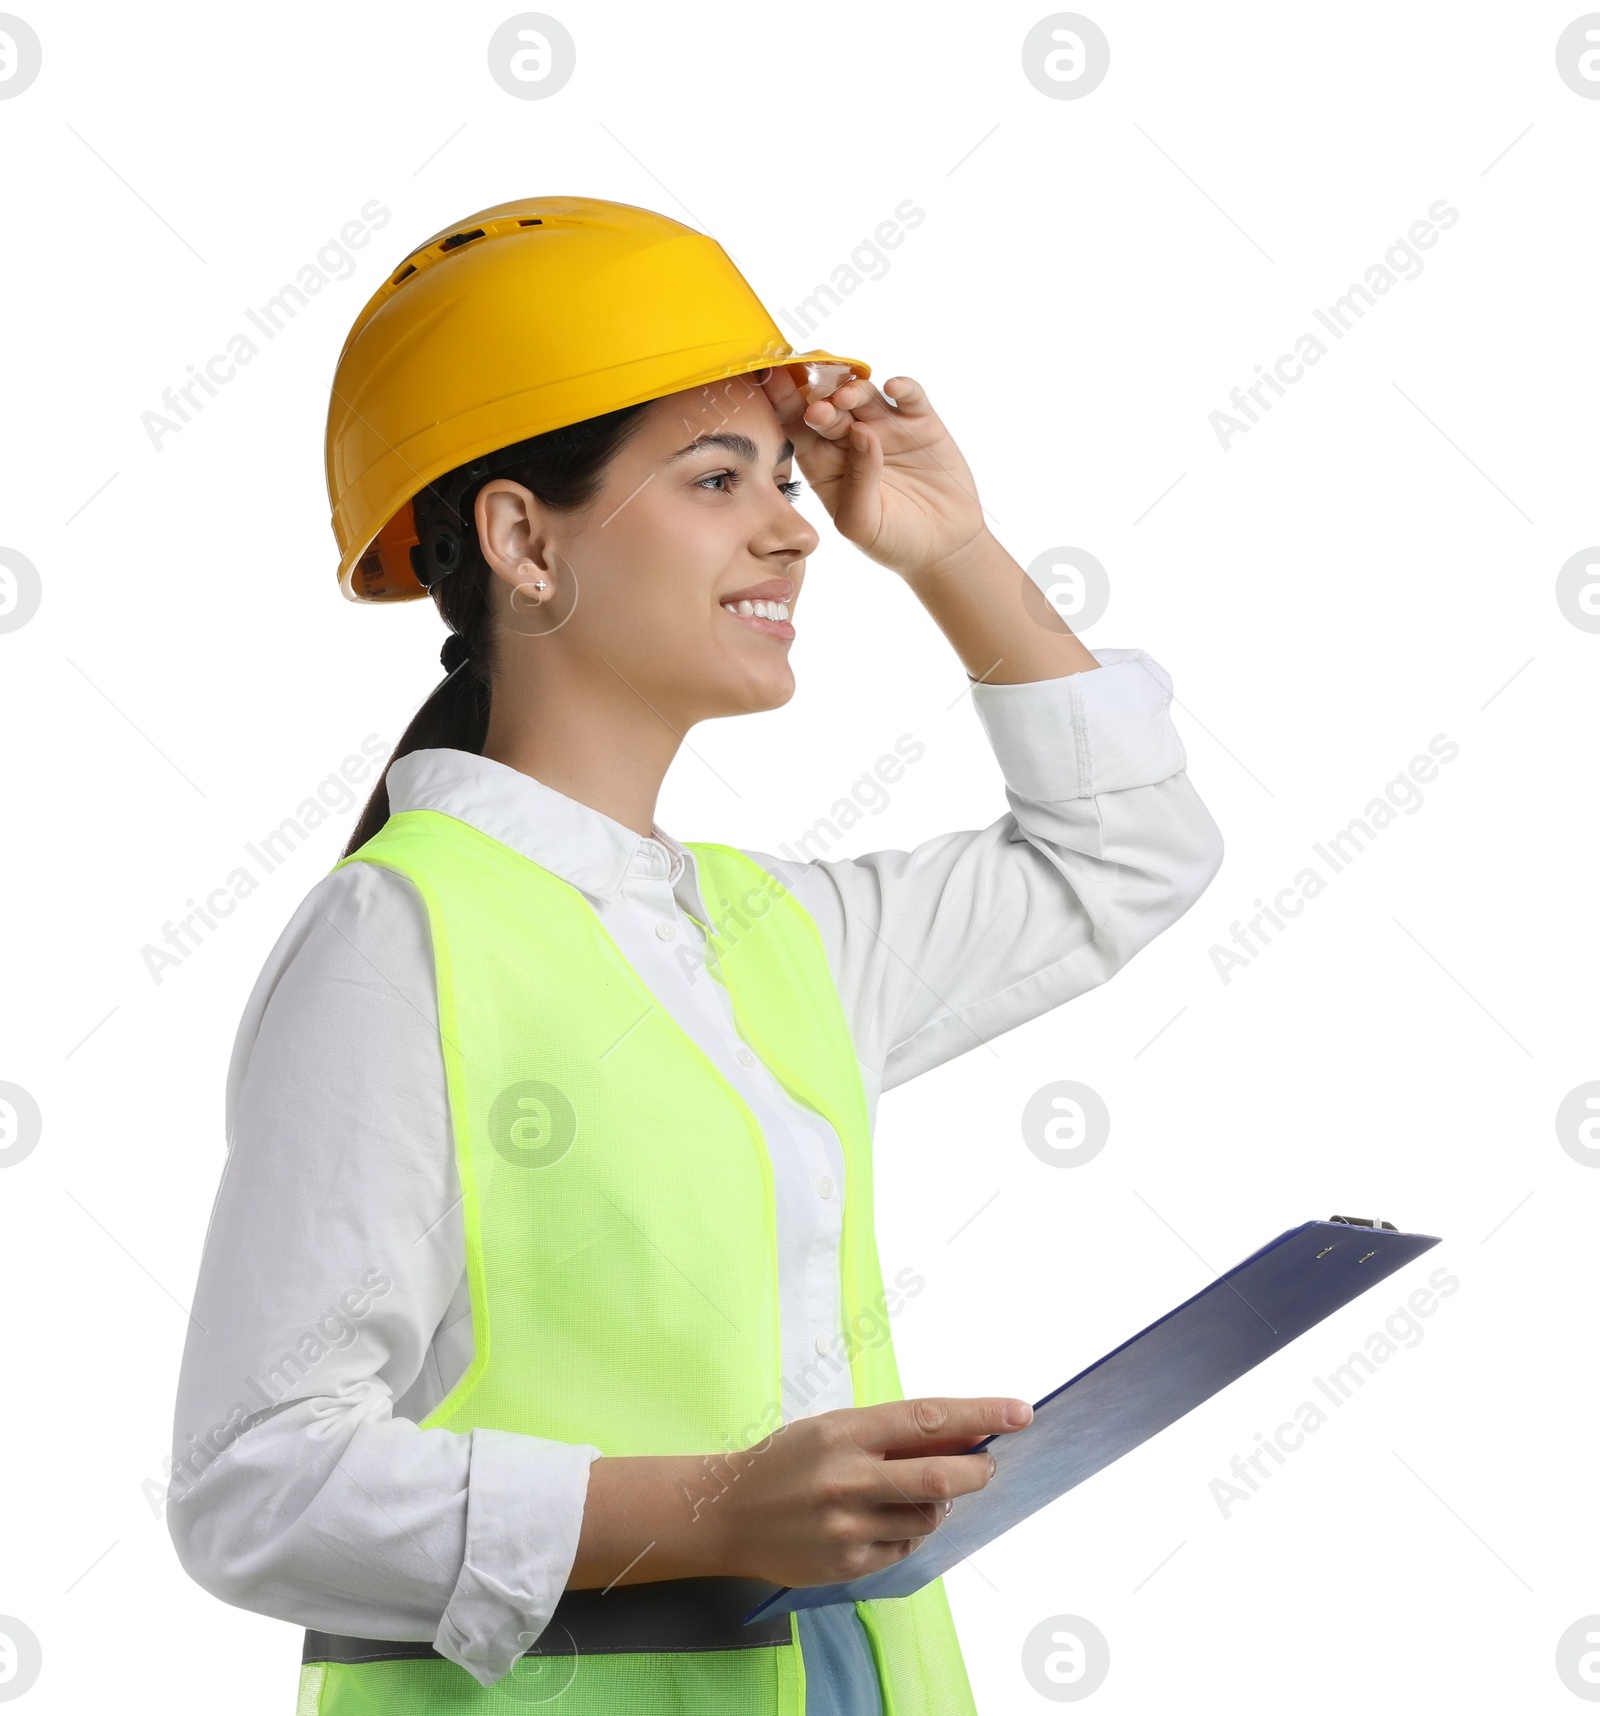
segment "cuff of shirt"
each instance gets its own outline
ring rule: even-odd
[[[1186,768],[1186,753],[1170,717],[1172,682],[1165,670],[1141,649],[1109,647],[1091,651],[1100,667],[1039,681],[994,684],[970,679],[976,711],[1009,787],[1022,797],[1044,802],[1066,800],[1156,783]]]
[[[587,1491],[589,1466],[602,1452],[592,1445],[566,1443],[479,1427],[472,1430],[468,1485],[466,1550],[458,1579],[432,1645],[487,1687],[503,1677],[545,1629],[564,1589],[576,1554]]]

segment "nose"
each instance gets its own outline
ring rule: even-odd
[[[772,541],[767,551],[769,555],[786,556],[794,560],[802,559],[814,551],[820,541],[819,533],[790,500],[777,495],[773,514]]]

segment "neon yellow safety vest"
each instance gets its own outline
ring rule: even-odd
[[[380,863],[411,878],[426,905],[434,954],[440,1034],[459,1172],[475,1358],[422,1427],[488,1428],[598,1446],[606,1456],[716,1454],[757,1445],[782,1422],[775,1198],[768,1147],[752,1110],[644,984],[578,888],[505,844],[441,811],[406,810],[341,863]],[[840,1263],[843,1326],[872,1336],[848,1341],[854,1405],[902,1399],[874,1237],[869,1118],[855,1051],[815,922],[779,882],[735,847],[691,842],[712,926],[707,975],[726,986],[740,1032],[788,1091],[835,1126],[846,1172]],[[554,1716],[804,1716],[805,1674],[796,1618],[787,1616],[787,1641],[745,1648],[592,1651],[563,1657],[529,1654],[489,1689],[448,1659],[306,1662],[298,1716],[411,1716],[540,1710]],[[908,1597],[855,1603],[876,1660],[887,1716],[977,1716],[941,1579]]]

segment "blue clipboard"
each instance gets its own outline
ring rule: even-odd
[[[745,1623],[793,1610],[911,1594],[1014,1526],[1165,1428],[1352,1300],[1440,1242],[1435,1236],[1398,1232],[1391,1224],[1335,1216],[1288,1230],[1039,1401],[1026,1428],[988,1437],[967,1451],[990,1450],[997,1470],[983,1489],[954,1499],[951,1513],[910,1557],[862,1578],[828,1585],[778,1589],[743,1617]]]

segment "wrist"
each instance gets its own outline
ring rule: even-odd
[[[674,1474],[675,1493],[681,1508],[682,1527],[677,1540],[677,1554],[685,1569],[683,1577],[736,1575],[737,1507],[733,1486],[736,1475],[725,1455],[683,1456],[681,1472]]]
[[[1005,556],[1005,551],[986,526],[982,525],[975,535],[957,547],[916,569],[902,575],[914,587],[923,582],[942,582],[965,574],[991,560],[995,554]]]

